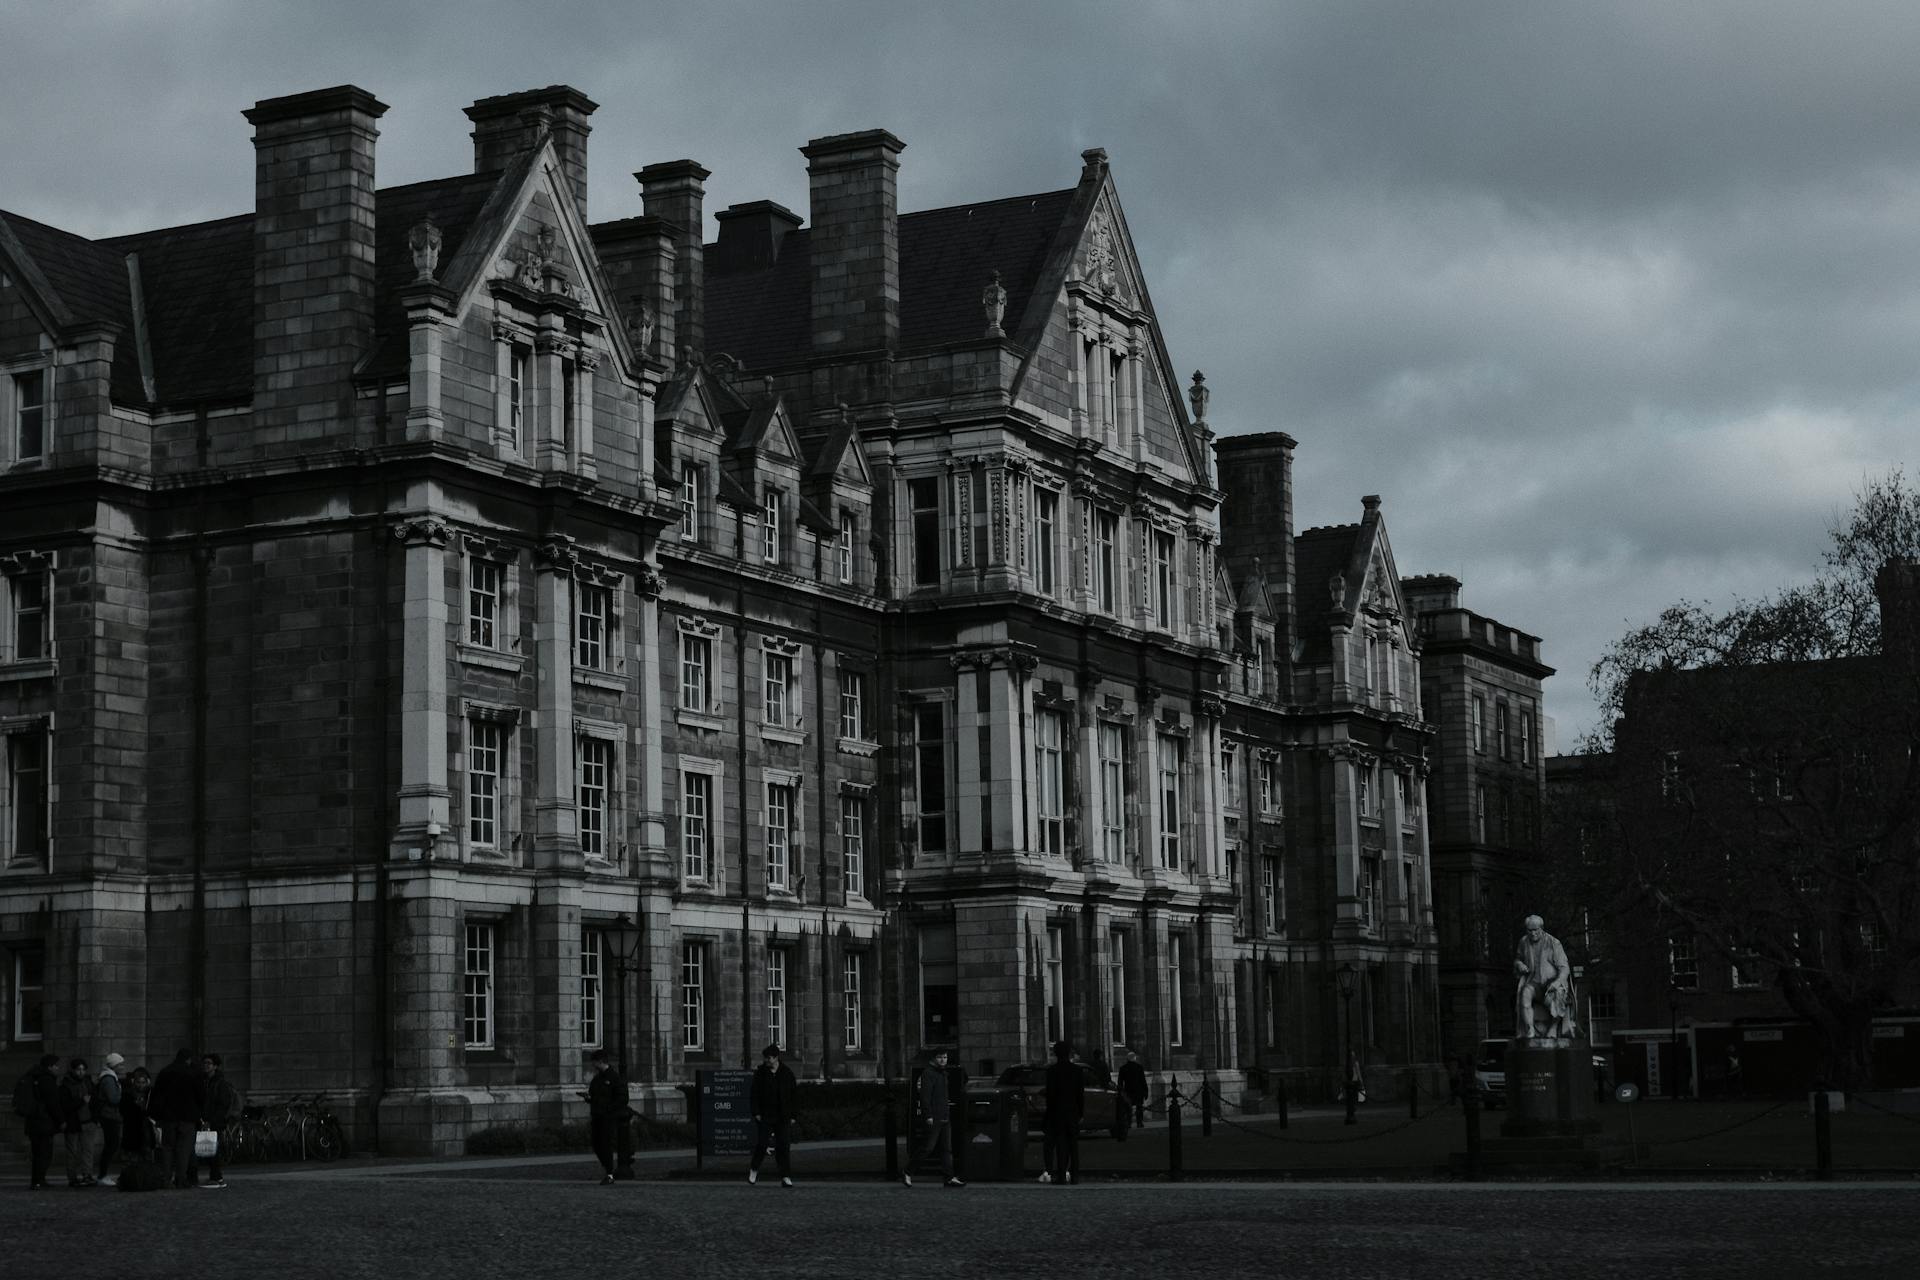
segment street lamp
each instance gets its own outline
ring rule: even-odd
[[[1357,985],[1358,969],[1351,961],[1340,966],[1336,973],[1338,988],[1345,1007],[1346,1042],[1346,1061],[1343,1069],[1345,1101],[1345,1124],[1350,1125],[1357,1124],[1357,1092],[1353,1076],[1354,1053],[1353,1048],[1353,1026],[1351,1004]]]
[[[642,931],[631,916],[621,914],[605,927],[605,937],[610,945],[612,965],[619,975],[618,1003],[617,1058],[622,1090],[628,1089],[631,1083],[628,1068],[628,1031],[629,975],[639,971],[638,955],[642,939]],[[633,1178],[633,1143],[631,1129],[631,1108],[626,1121],[616,1129],[618,1160],[616,1177]]]
[[[1681,1076],[1677,1032],[1677,1016],[1681,1001],[1678,986],[1670,982],[1669,989],[1670,1027],[1670,1044],[1669,1067],[1671,1075],[1667,1091],[1669,1097],[1675,1099],[1680,1097]]]

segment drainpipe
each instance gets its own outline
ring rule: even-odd
[[[376,1153],[384,1154],[380,1116],[385,1094],[391,1086],[392,1057],[390,939],[391,880],[386,821],[387,809],[384,800],[379,809],[378,837],[373,844],[376,888],[375,939],[375,990],[376,1056],[371,1116],[372,1147]],[[389,777],[390,745],[384,721],[391,693],[391,675],[388,663],[389,648],[388,609],[393,582],[392,557],[384,522],[390,497],[384,474],[378,483],[377,516],[374,531],[379,553],[380,599],[375,614],[376,647],[381,659],[375,669],[376,705],[383,721],[376,751],[378,786],[384,790]],[[388,422],[383,414],[380,426],[383,435]]]
[[[192,822],[192,886],[189,951],[189,1039],[198,1052],[206,1051],[206,991],[207,949],[206,895],[206,848],[210,824],[208,817],[208,646],[211,548],[207,534],[209,474],[211,443],[207,412],[203,405],[195,414],[197,464],[201,473],[196,495],[196,531],[190,551],[194,591],[192,681],[193,688],[191,770]]]
[[[750,1069],[754,1064],[751,1036],[751,913],[746,763],[747,753],[746,738],[747,728],[746,705],[748,687],[746,662],[744,588],[736,588],[734,636],[736,678],[738,682],[736,701],[736,753],[737,801],[741,898],[742,1064]]]

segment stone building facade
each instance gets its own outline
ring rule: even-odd
[[[457,1150],[475,1128],[574,1118],[589,1046],[628,1057],[645,1109],[673,1113],[692,1074],[784,1043],[804,1077],[896,1079],[935,1044],[978,1073],[1038,1058],[1063,1035],[1090,1057],[1133,1046],[1157,1075],[1204,1073],[1230,1092],[1330,1088],[1347,1050],[1391,1073],[1438,1062],[1441,964],[1422,794],[1428,758],[1418,608],[1397,573],[1378,498],[1355,524],[1293,534],[1290,437],[1211,438],[1205,380],[1175,374],[1104,152],[1089,151],[1071,188],[912,214],[896,209],[902,142],[880,129],[808,143],[809,218],[763,200],[707,214],[704,167],[685,159],[640,168],[640,215],[590,226],[585,217],[591,99],[560,86],[473,103],[473,173],[382,190],[374,182],[379,101],[349,86],[255,104],[256,209],[237,218],[96,241],[0,213],[1,565],[7,576],[0,700],[8,783],[0,894],[8,1066],[45,1049],[157,1061],[182,1042],[215,1047],[256,1096],[328,1089],[362,1141],[390,1150]]]
[[[1535,893],[1539,875],[1546,780],[1541,703],[1543,681],[1554,673],[1541,660],[1541,639],[1461,606],[1461,582],[1448,575],[1426,575],[1404,582],[1423,642],[1420,691],[1423,719],[1436,727],[1430,793],[1433,866],[1440,948],[1441,1032],[1450,1057],[1473,1051],[1481,1039],[1514,1034],[1512,948],[1527,913],[1546,910]],[[1549,931],[1568,934],[1574,922],[1548,920]]]

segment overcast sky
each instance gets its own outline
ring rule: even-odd
[[[635,168],[688,155],[712,168],[707,209],[767,197],[805,214],[804,141],[877,125],[904,138],[902,210],[1071,186],[1084,147],[1105,146],[1175,362],[1207,371],[1218,431],[1284,430],[1295,436],[1298,526],[1357,520],[1362,494],[1381,493],[1400,570],[1460,576],[1468,606],[1543,637],[1562,747],[1592,722],[1584,674],[1607,640],[1681,597],[1721,602],[1803,579],[1816,567],[1826,527],[1865,477],[1916,462],[1920,347],[1920,4],[1659,2],[1339,3],[732,3],[277,3],[0,0],[0,206],[92,236],[241,213],[252,207],[251,133],[239,113],[258,99],[352,81],[389,103],[377,154],[381,186],[466,171],[471,153],[462,107],[482,96],[565,82],[595,98],[590,213],[597,220],[639,212]]]

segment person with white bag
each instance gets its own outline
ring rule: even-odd
[[[235,1088],[223,1072],[220,1055],[206,1052],[201,1060],[205,1099],[200,1117],[202,1126],[195,1136],[195,1157],[207,1161],[208,1180],[201,1185],[209,1189],[223,1189],[228,1185],[223,1175],[221,1165],[221,1134],[238,1109],[238,1097]]]

